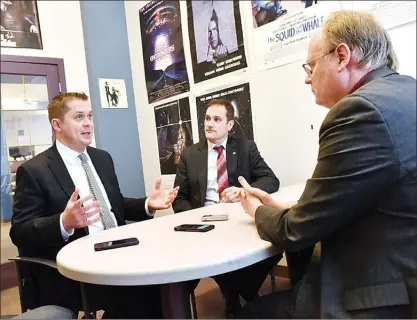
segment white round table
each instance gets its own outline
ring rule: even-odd
[[[184,281],[212,276],[236,270],[248,266],[277,254],[271,243],[261,240],[257,232],[253,219],[244,212],[239,202],[232,204],[220,204],[119,227],[81,238],[63,247],[57,255],[57,264],[59,272],[67,277],[81,282],[106,285],[119,285],[123,286],[161,284],[165,318],[184,318],[190,315],[188,299],[188,287]],[[174,227],[183,224],[192,224],[201,223],[201,217],[206,214],[229,214],[229,221],[207,222],[216,226],[213,230],[204,233],[174,231]],[[139,240],[139,245],[97,252],[94,251],[94,243],[109,241],[136,236]],[[305,184],[282,188],[276,195],[284,201],[298,200]]]

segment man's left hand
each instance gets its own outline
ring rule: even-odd
[[[156,181],[155,187],[150,196],[148,199],[148,209],[151,210],[157,210],[166,209],[170,207],[173,201],[176,197],[178,193],[179,187],[173,188],[175,189],[165,190],[161,190],[162,177],[159,177]]]

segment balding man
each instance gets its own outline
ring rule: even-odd
[[[241,181],[247,192],[241,204],[254,219],[260,236],[282,250],[311,252],[310,248],[321,242],[321,256],[313,256],[304,275],[292,291],[279,292],[250,303],[241,317],[272,318],[417,318],[417,204],[416,191],[417,181],[416,158],[416,79],[400,75],[395,70],[395,54],[387,33],[370,14],[344,11],[331,14],[319,34],[313,38],[309,48],[307,62],[302,66],[307,74],[305,83],[310,85],[317,103],[330,109],[320,129],[318,163],[298,203],[289,208]]]

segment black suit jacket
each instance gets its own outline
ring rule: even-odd
[[[292,251],[305,250],[321,241],[321,259],[319,263],[311,262],[304,277],[299,284],[296,305],[296,318],[312,317],[337,318],[417,318],[417,196],[416,141],[416,79],[399,75],[389,68],[382,68],[371,73],[361,87],[341,100],[330,110],[321,127],[320,132],[318,161],[312,178],[308,180],[306,187],[297,205],[288,210],[280,211],[262,205],[256,212],[255,221],[261,238],[270,241],[279,248]]]
[[[74,191],[75,187],[63,160],[59,154],[55,144],[52,147],[21,165],[17,171],[16,178],[16,187],[14,199],[12,223],[10,234],[12,241],[18,248],[21,255],[55,260],[59,250],[68,243],[87,234],[89,228],[77,229],[66,243],[62,237],[60,227],[60,214],[64,211],[68,201]],[[115,217],[119,226],[125,224],[125,219],[136,221],[148,219],[144,206],[145,199],[129,199],[122,196],[116,175],[113,161],[110,155],[105,151],[87,146],[87,151],[107,193]],[[34,278],[35,282],[41,284],[38,289],[42,293],[40,298],[42,304],[51,302],[50,299],[60,295],[57,291],[58,286],[70,288],[74,287],[69,281],[52,270],[39,266],[33,266],[27,271]],[[76,286],[72,294],[78,296],[80,287]]]
[[[206,139],[190,147],[185,150],[177,167],[176,179],[174,185],[180,187],[178,195],[173,203],[174,212],[180,212],[204,206],[206,194],[207,184],[208,146]],[[254,142],[246,139],[229,136],[226,148],[226,157],[229,182],[229,186],[236,186],[240,187],[238,180],[238,176],[242,176],[254,187],[259,188],[269,193],[277,191],[279,187],[279,181],[275,175],[263,159],[260,154]]]

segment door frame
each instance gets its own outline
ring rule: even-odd
[[[3,63],[9,62],[10,63],[18,63],[39,64],[56,66],[58,71],[58,76],[59,89],[60,93],[67,93],[66,84],[64,64],[64,60],[60,58],[37,57],[27,56],[5,55],[1,55],[1,66],[3,71]],[[0,280],[0,289],[3,290],[13,287],[17,286],[18,282],[16,271],[15,262],[6,262],[0,265],[0,271],[1,275]]]
[[[6,55],[1,55],[1,63],[5,62],[26,63],[52,65],[57,66],[58,72],[58,78],[60,89],[60,93],[67,93],[65,75],[64,60],[60,58],[38,57],[28,56]]]

